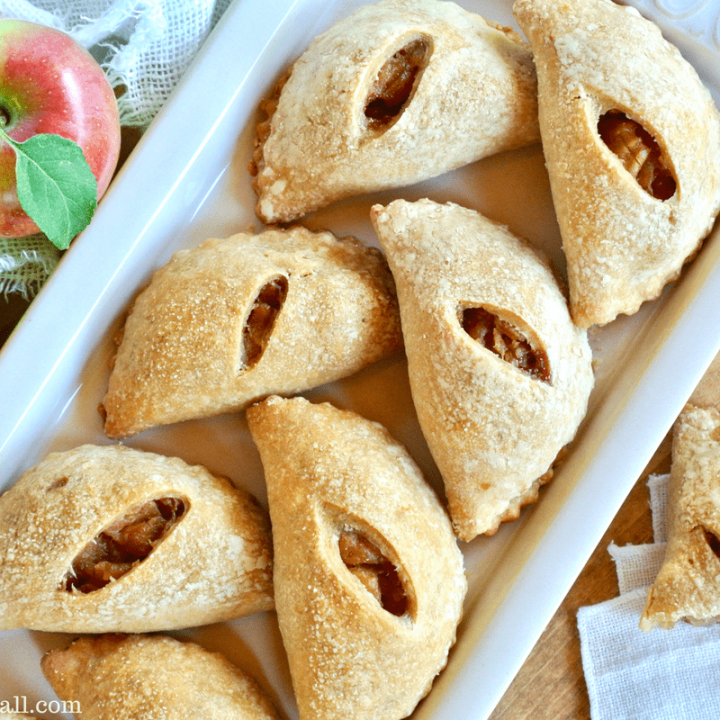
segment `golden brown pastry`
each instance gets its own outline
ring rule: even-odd
[[[272,98],[262,106],[270,118],[259,125],[252,171],[258,199],[256,213],[265,223],[287,222],[341,198],[414,183],[499,152],[539,141],[535,71],[529,49],[517,34],[466,11],[451,2],[436,0],[386,0],[361,8],[315,39],[292,67]]]
[[[202,466],[191,466],[176,458],[170,458],[121,446],[86,446],[51,454],[21,477],[0,501],[0,629],[26,628],[38,630],[72,632],[145,632],[194,626],[230,619],[273,607],[270,527],[265,514],[250,495],[233,487],[229,480],[213,476]]]
[[[65,649],[54,650],[46,654],[41,661],[42,671],[59,698],[80,708],[77,718],[90,720],[279,720],[279,716],[264,693],[252,677],[232,664],[221,654],[208,651],[193,642],[182,642],[166,636],[119,635],[80,638]]]
[[[285,399],[272,397],[248,409],[248,424],[261,456],[267,481],[275,552],[275,589],[278,620],[288,658],[301,720],[327,720],[345,717],[357,720],[392,720],[406,717],[429,690],[434,677],[444,667],[461,614],[466,585],[462,559],[445,512],[408,453],[380,425],[328,404],[312,404],[303,398]]]
[[[344,377],[403,347],[393,282],[382,253],[351,238],[339,240],[328,232],[314,233],[300,226],[287,230],[269,229],[257,235],[242,233],[226,239],[209,239],[195,249],[179,251],[167,265],[156,272],[149,287],[140,294],[126,322],[104,401],[106,435],[115,439],[134,434],[153,426],[243,409],[248,404],[271,393],[290,394]]]
[[[540,123],[543,145],[568,268],[571,310],[574,321],[582,327],[610,322],[620,313],[633,314],[644,301],[655,298],[667,282],[677,277],[684,262],[699,248],[720,209],[720,118],[711,97],[694,70],[662,36],[658,27],[641,17],[637,11],[608,0],[517,0],[513,6],[516,19],[531,43],[537,67]]]
[[[0,720],[39,720],[34,716],[30,716],[26,713],[4,712],[0,711]]]
[[[525,243],[506,229],[473,211],[451,203],[441,205],[426,199],[412,203],[397,199],[386,207],[374,205],[371,218],[387,257],[397,285],[412,396],[425,439],[443,478],[455,533],[467,542],[479,534],[493,534],[501,522],[516,519],[522,506],[537,499],[539,486],[551,477],[551,467],[562,448],[572,440],[586,411],[588,398],[593,385],[592,358],[585,331],[572,324],[563,295],[548,265]]]
[[[664,562],[649,592],[647,602],[640,621],[641,629],[648,631],[656,627],[671,629],[677,621],[684,620],[694,625],[706,625],[720,620],[720,412],[714,408],[706,409],[687,404],[674,425],[671,473],[668,488],[667,523],[668,535]]]

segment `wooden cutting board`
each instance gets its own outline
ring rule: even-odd
[[[590,720],[590,706],[582,668],[580,644],[576,619],[577,610],[583,606],[596,604],[619,595],[615,565],[607,549],[611,541],[618,545],[649,543],[653,542],[652,522],[647,481],[648,475],[670,472],[671,437],[668,433],[658,448],[568,594],[492,715],[490,720]],[[720,353],[715,359],[689,399],[699,406],[720,406]]]

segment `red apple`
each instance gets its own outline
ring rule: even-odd
[[[89,52],[62,31],[24,21],[3,19],[0,23],[0,122],[4,122],[5,131],[13,140],[21,142],[36,134],[46,133],[59,135],[79,145],[97,181],[98,200],[107,188],[117,164],[120,146],[120,124],[114,93],[105,73]],[[15,171],[16,154],[6,142],[0,148],[0,237],[22,237],[38,232],[38,227],[23,211],[17,197]]]

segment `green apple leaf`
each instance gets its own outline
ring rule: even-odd
[[[38,134],[22,142],[13,141],[0,129],[3,139],[13,146],[16,153],[16,178],[18,199],[23,209],[55,246],[62,250],[67,248],[74,237],[88,225],[94,213],[97,203],[97,182],[79,146],[72,141],[57,135],[47,134]]]

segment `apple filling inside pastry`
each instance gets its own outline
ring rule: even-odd
[[[720,538],[711,531],[704,527],[703,526],[703,530],[706,542],[714,554],[720,559]]]
[[[419,75],[426,66],[429,59],[431,44],[426,38],[419,38],[408,43],[388,59],[381,68],[370,89],[364,110],[368,128],[374,130],[385,130],[400,117],[411,96]]]
[[[114,521],[89,542],[75,558],[61,585],[63,590],[87,594],[101,589],[111,582],[121,577],[148,557],[184,516],[189,504],[187,500],[177,497],[169,496],[155,499],[129,509],[124,515]]]
[[[462,310],[461,324],[464,330],[469,336],[503,360],[511,364],[526,373],[547,383],[551,384],[549,361],[545,351],[529,341],[525,334],[506,320],[500,318],[483,307],[467,307]]]
[[[399,617],[408,613],[409,601],[396,567],[381,552],[369,539],[354,530],[345,529],[340,533],[338,545],[342,561],[351,572],[375,598],[387,612]]]
[[[662,151],[654,137],[638,123],[619,110],[609,110],[598,119],[598,133],[605,144],[619,159],[623,166],[635,179],[642,188],[654,198],[664,201],[672,197],[676,190],[676,182],[663,155]]]
[[[275,322],[287,295],[288,285],[287,277],[279,276],[268,282],[262,287],[255,300],[249,314],[243,330],[243,347],[244,355],[242,369],[246,369],[259,361],[267,345]]]

